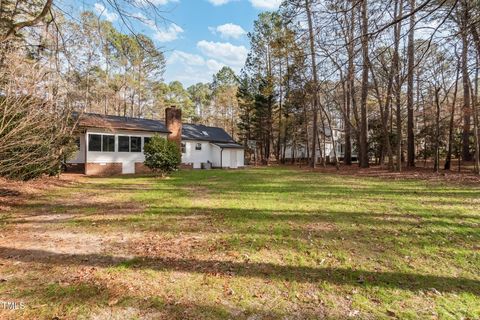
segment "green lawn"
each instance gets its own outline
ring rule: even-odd
[[[0,301],[22,301],[26,308],[15,311],[0,311],[0,318],[65,319],[89,318],[100,319],[320,319],[480,319],[480,186],[465,186],[426,181],[382,179],[318,173],[285,168],[268,168],[231,171],[182,171],[167,179],[147,177],[85,178],[22,203],[0,217],[0,280]]]

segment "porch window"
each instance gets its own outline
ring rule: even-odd
[[[186,143],[182,142],[181,145],[181,153],[185,154],[186,152]]]
[[[99,134],[89,134],[88,145],[88,150],[94,152],[101,152],[102,150],[102,136]]]
[[[131,152],[140,152],[142,151],[141,142],[141,137],[130,137],[131,140],[130,143],[131,148],[130,149]]]
[[[102,151],[105,152],[114,152],[115,150],[115,136],[113,135],[103,135],[103,140]]]
[[[88,151],[99,152],[114,152],[115,150],[115,136],[113,135],[90,134],[89,134],[88,137]]]
[[[128,136],[118,136],[118,151],[121,152],[130,152],[130,137]]]
[[[202,150],[202,144],[201,143],[197,143],[195,149],[196,150]]]

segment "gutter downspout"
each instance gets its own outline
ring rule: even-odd
[[[220,166],[222,170],[223,168],[223,152],[224,148],[220,147],[221,149],[221,156],[220,154],[221,158],[220,161],[221,166]]]
[[[84,151],[85,155],[84,164],[84,174],[87,175],[88,175],[87,173],[88,155],[88,128],[86,131],[85,129],[84,140],[85,141],[84,146],[85,150]]]

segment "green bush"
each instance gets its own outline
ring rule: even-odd
[[[145,160],[144,164],[154,172],[160,172],[162,175],[170,173],[178,169],[178,167],[181,162],[181,154],[179,149],[176,143],[167,140],[155,134],[151,139],[144,147]]]

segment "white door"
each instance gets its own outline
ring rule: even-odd
[[[230,167],[232,168],[236,168],[238,167],[237,162],[237,154],[236,150],[231,150],[230,153],[230,164],[231,162]]]
[[[122,174],[134,174],[135,172],[135,162],[133,161],[127,161],[122,163]]]

